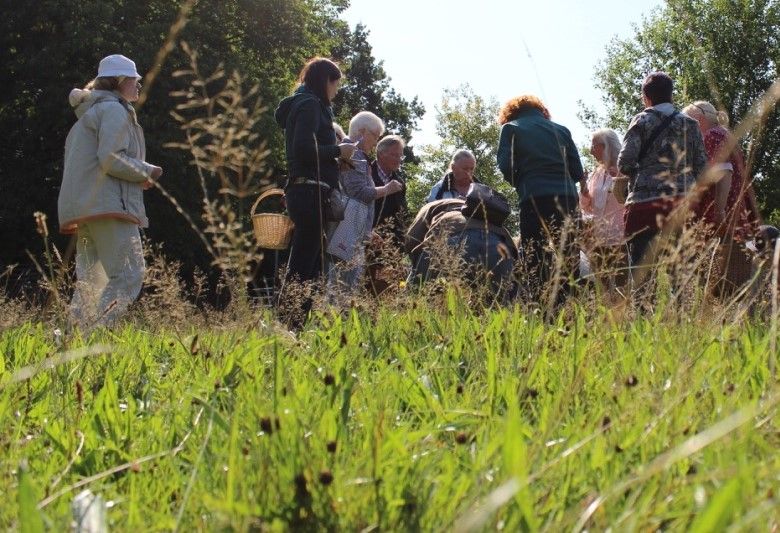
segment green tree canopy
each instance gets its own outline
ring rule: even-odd
[[[441,102],[436,108],[436,132],[440,139],[438,144],[423,145],[420,149],[420,160],[418,165],[407,165],[409,173],[413,176],[409,186],[409,198],[410,208],[414,210],[419,209],[435,183],[447,173],[452,154],[457,150],[464,148],[473,152],[476,159],[475,177],[480,181],[502,192],[510,198],[515,198],[515,191],[502,177],[497,168],[496,159],[500,127],[497,121],[499,108],[499,104],[495,98],[487,99],[476,94],[469,85],[463,85],[456,88],[445,90]]]
[[[634,36],[626,39],[613,39],[606,49],[606,56],[596,69],[595,80],[606,106],[606,116],[600,117],[585,108],[583,115],[590,126],[606,125],[618,129],[625,129],[631,117],[641,110],[640,87],[645,74],[655,70],[664,70],[674,78],[676,83],[675,102],[681,106],[700,99],[711,101],[716,107],[727,112],[733,125],[741,120],[780,74],[780,0],[667,0],[665,6],[655,11],[634,28]],[[780,115],[776,108],[769,111],[761,127],[750,132],[743,141],[761,202],[767,215],[774,213],[775,220],[780,213],[780,189],[776,184],[780,174]]]
[[[48,213],[52,232],[56,233],[56,201],[61,180],[64,140],[75,118],[66,98],[71,88],[84,86],[95,73],[100,58],[118,52],[133,58],[142,73],[149,72],[184,2],[180,0],[67,0],[31,2],[2,1],[0,12],[0,76],[4,89],[0,97],[0,125],[10,140],[0,147],[0,181],[4,197],[0,205],[0,264],[26,262],[26,250],[36,251],[40,246],[32,215],[35,210]],[[271,116],[277,103],[294,88],[298,72],[306,60],[315,55],[332,56],[345,61],[350,82],[342,108],[351,110],[371,104],[396,132],[408,136],[423,111],[415,99],[407,101],[393,90],[385,73],[370,53],[365,28],[351,32],[347,23],[339,18],[349,0],[222,0],[218,2],[196,2],[179,37],[199,52],[199,69],[208,76],[222,65],[227,75],[237,69],[248,85],[259,85],[258,94],[268,111],[254,127],[261,138],[267,139],[270,152],[267,165],[276,176],[284,173],[283,135]],[[179,125],[169,114],[176,104],[169,93],[186,88],[171,74],[189,64],[189,59],[177,45],[168,56],[138,116],[146,134],[148,160],[164,168],[163,184],[197,220],[202,207],[198,182],[190,153],[164,148],[165,143],[183,140]],[[208,269],[210,259],[168,200],[153,191],[145,199],[151,224],[147,234],[153,241],[164,243],[166,253],[190,268],[197,265]],[[349,100],[354,95],[363,95],[365,100]]]

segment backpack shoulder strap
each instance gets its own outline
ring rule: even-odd
[[[441,200],[442,199],[445,192],[449,191],[448,184],[449,180],[446,176],[443,180],[442,185],[437,192],[435,196],[436,201],[437,200]]]
[[[664,130],[668,128],[674,119],[679,113],[675,110],[662,121],[660,125],[655,128],[646,142],[642,144],[637,158],[637,162],[641,161],[645,156],[650,148]]]

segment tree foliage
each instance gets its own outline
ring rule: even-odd
[[[488,99],[476,94],[469,85],[463,85],[456,88],[445,90],[441,102],[436,108],[436,132],[440,139],[439,144],[422,145],[419,165],[407,165],[413,177],[409,186],[409,201],[411,209],[419,209],[433,186],[447,172],[452,155],[456,150],[464,148],[473,152],[476,159],[475,177],[480,181],[497,189],[511,198],[515,195],[514,190],[503,179],[496,166],[496,155],[500,130],[497,120],[499,108],[499,103],[493,98]]]
[[[727,112],[733,125],[741,120],[780,74],[780,0],[667,0],[665,6],[646,17],[640,25],[635,26],[633,38],[612,40],[606,50],[606,56],[597,68],[595,77],[596,85],[602,92],[607,111],[605,117],[594,116],[592,110],[585,109],[582,115],[592,124],[599,123],[618,129],[625,129],[631,117],[641,109],[640,87],[643,76],[654,70],[665,70],[676,80],[675,101],[682,106],[699,99],[711,101],[716,107]],[[761,127],[752,131],[745,137],[744,142],[760,199],[767,214],[780,209],[780,189],[776,185],[780,172],[780,115],[776,108],[769,111]]]
[[[39,250],[32,213],[40,210],[56,221],[56,200],[61,179],[64,139],[75,118],[66,98],[73,87],[82,87],[94,76],[99,60],[107,54],[122,53],[135,60],[141,73],[148,72],[178,15],[182,0],[43,0],[35,2],[0,1],[0,81],[5,89],[0,96],[0,124],[9,140],[0,146],[0,181],[4,199],[0,204],[0,239],[3,243],[0,264],[26,262],[26,250]],[[355,99],[341,106],[352,111],[364,104],[375,106],[394,131],[408,136],[423,111],[415,99],[408,102],[393,90],[383,69],[371,55],[364,27],[352,32],[340,17],[349,0],[222,0],[218,2],[196,2],[180,37],[198,52],[201,70],[209,74],[222,68],[228,78],[237,69],[248,87],[258,85],[258,97],[268,110],[253,126],[253,133],[266,140],[269,151],[267,165],[274,177],[284,174],[283,137],[271,114],[277,103],[293,89],[300,67],[313,55],[334,56],[345,61],[352,79],[345,96],[364,95],[366,100]],[[201,210],[201,193],[191,155],[163,147],[167,143],[184,141],[181,129],[170,113],[176,105],[170,94],[185,87],[171,74],[188,66],[189,58],[177,45],[166,59],[138,116],[146,135],[148,160],[165,168],[162,183],[196,219]],[[146,204],[151,224],[147,234],[152,241],[163,242],[165,253],[190,268],[197,265],[207,269],[211,259],[168,200],[153,191],[146,195]]]

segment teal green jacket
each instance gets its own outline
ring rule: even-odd
[[[578,151],[568,129],[547,119],[537,109],[526,109],[521,111],[515,119],[504,124],[501,131],[497,159],[498,165],[505,179],[516,188],[521,203],[531,198],[546,196],[577,196],[578,192],[575,185],[583,176],[583,170]]]

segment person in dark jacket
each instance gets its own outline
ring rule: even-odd
[[[578,275],[579,252],[574,242],[577,218],[578,194],[576,183],[580,182],[582,194],[587,195],[583,169],[579,157],[579,152],[568,129],[550,120],[550,113],[538,97],[531,95],[522,95],[507,102],[500,111],[499,121],[502,126],[497,155],[498,165],[505,179],[516,188],[520,203],[520,228],[527,269],[538,274],[529,288],[531,298],[538,299],[551,281],[557,252],[563,252],[560,290],[553,295],[551,301],[562,302],[568,289],[568,281]],[[553,243],[554,250],[548,250],[547,242]]]
[[[636,278],[641,269],[643,259],[651,243],[661,231],[669,216],[690,192],[707,163],[707,157],[702,136],[697,121],[679,112],[673,104],[673,80],[664,72],[653,72],[646,77],[642,86],[642,98],[646,108],[633,118],[625,135],[617,162],[620,173],[629,177],[626,203],[625,227],[632,277]]]
[[[371,176],[376,187],[381,187],[394,180],[400,182],[403,187],[401,191],[376,199],[374,207],[374,226],[376,238],[367,248],[368,289],[376,296],[385,291],[390,285],[388,279],[394,277],[390,270],[393,264],[389,247],[402,253],[408,215],[408,208],[406,196],[406,183],[400,169],[404,156],[405,143],[402,137],[395,135],[387,135],[380,140],[376,148],[376,160],[371,163],[370,168]]]
[[[453,154],[447,174],[434,184],[425,202],[431,202],[442,199],[461,198],[465,197],[472,183],[479,182],[474,175],[477,163],[475,155],[469,150],[465,149],[459,149]]]
[[[377,199],[375,203],[374,216],[374,228],[386,227],[392,235],[395,243],[402,244],[405,230],[404,224],[408,209],[406,197],[406,190],[405,181],[400,172],[400,167],[403,160],[403,153],[405,146],[403,138],[397,135],[387,135],[380,140],[376,148],[376,160],[371,163],[371,173],[374,184],[378,187],[385,185],[394,179],[400,182],[405,186],[402,190],[396,193]]]
[[[275,120],[285,131],[285,145],[289,179],[285,192],[286,205],[290,217],[295,225],[284,284],[280,293],[280,304],[285,305],[282,315],[289,325],[297,329],[301,328],[312,305],[311,297],[307,295],[297,298],[288,296],[289,282],[308,283],[319,277],[324,270],[324,233],[326,200],[330,189],[338,187],[339,166],[338,159],[350,160],[355,148],[354,144],[348,143],[337,144],[331,104],[337,93],[342,75],[341,71],[333,61],[317,56],[307,62],[299,76],[300,85],[293,95],[282,100],[275,112]]]

